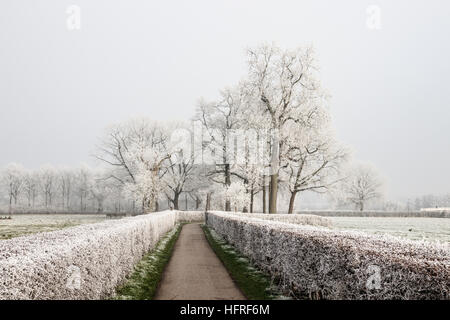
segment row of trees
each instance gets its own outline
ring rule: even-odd
[[[450,194],[438,195],[434,195],[430,194],[428,195],[422,195],[424,196],[414,198],[414,200],[408,199],[407,204],[407,209],[410,210],[418,210],[426,208],[450,208]]]
[[[253,212],[256,206],[263,212],[277,213],[279,207],[278,200],[288,196],[288,212],[293,213],[298,196],[304,192],[331,193],[363,210],[366,202],[380,196],[380,182],[374,169],[364,166],[345,171],[349,158],[349,151],[335,138],[328,109],[328,94],[320,85],[313,49],[283,50],[273,45],[263,45],[248,51],[248,74],[235,85],[221,90],[217,101],[200,100],[192,121],[186,123],[156,122],[146,118],[133,119],[108,127],[99,144],[96,158],[107,165],[105,169],[93,170],[84,167],[76,169],[55,169],[47,167],[31,173],[16,165],[10,165],[3,174],[3,183],[10,206],[17,204],[20,194],[29,207],[34,207],[38,194],[41,207],[73,208],[78,201],[79,210],[86,210],[88,200],[99,211],[103,211],[106,201],[116,207],[125,202],[142,211],[160,210],[160,202],[178,210],[181,194],[190,198],[198,209],[203,201],[207,208]]]
[[[220,99],[213,101],[200,100],[195,115],[189,124],[162,124],[143,118],[111,126],[102,140],[97,157],[115,169],[111,177],[123,185],[126,193],[142,204],[143,210],[157,210],[159,201],[166,198],[177,208],[180,195],[185,192],[198,201],[205,199],[208,206],[215,205],[228,211],[233,210],[254,211],[256,196],[260,195],[262,212],[277,213],[279,193],[289,195],[288,212],[293,212],[298,194],[308,191],[326,193],[338,189],[346,192],[345,199],[363,211],[365,202],[380,196],[380,182],[375,171],[367,166],[360,166],[351,172],[343,170],[349,159],[349,152],[335,137],[332,129],[328,107],[328,94],[322,88],[317,76],[317,67],[312,48],[284,50],[272,45],[264,45],[248,52],[248,74],[237,84],[220,91]]]
[[[48,211],[68,212],[105,211],[119,211],[132,209],[132,204],[123,197],[121,185],[108,179],[108,170],[103,168],[92,168],[86,165],[75,168],[63,167],[44,166],[36,170],[27,169],[16,163],[11,163],[0,171],[1,181],[0,187],[3,203],[7,205],[8,209],[21,210],[28,212],[43,210]]]

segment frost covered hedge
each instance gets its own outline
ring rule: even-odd
[[[379,236],[347,231],[336,231],[324,228],[297,225],[239,216],[235,214],[214,212],[206,215],[206,223],[239,251],[250,258],[259,268],[267,272],[276,280],[293,296],[297,298],[328,299],[450,299],[450,249],[448,244],[441,244],[404,240],[390,236]]]
[[[176,211],[177,215],[177,219],[178,221],[189,222],[199,222],[204,221],[205,217],[205,213],[202,211]]]
[[[315,215],[305,214],[268,214],[246,213],[237,213],[237,215],[252,218],[290,223],[302,225],[309,225],[327,227],[329,228],[332,227],[332,221],[328,218],[323,217]]]
[[[181,220],[194,221],[202,217],[200,213],[188,212],[166,211],[127,218],[79,226],[52,232],[43,233],[0,241],[0,299],[98,299],[105,298],[113,294],[115,289],[133,269],[145,253],[152,249],[161,237],[175,226],[177,222]]]

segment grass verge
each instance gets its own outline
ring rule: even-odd
[[[272,284],[270,277],[253,267],[250,262],[249,259],[241,255],[230,245],[207,226],[203,225],[202,228],[209,243],[213,250],[225,266],[231,276],[247,298],[251,300],[270,300],[283,298]]]
[[[135,268],[133,272],[124,285],[120,286],[116,291],[116,295],[112,299],[119,300],[151,300],[154,298],[157,288],[162,276],[164,269],[168,262],[172,254],[175,243],[179,236],[182,226],[186,223],[183,223],[174,228],[173,230],[168,232],[158,243],[154,250],[145,255]]]

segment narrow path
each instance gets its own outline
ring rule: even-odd
[[[217,300],[226,299],[231,300],[246,299],[231,278],[223,265],[209,245],[200,224],[188,224],[183,227],[174,249],[173,254],[165,270],[159,287],[155,297],[156,300]]]

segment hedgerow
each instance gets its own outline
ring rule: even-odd
[[[234,214],[216,212],[207,214],[206,223],[240,252],[251,259],[253,264],[269,274],[290,295],[295,298],[318,299],[450,299],[450,250],[448,244],[431,243],[400,239],[395,237],[374,235],[351,231],[337,231],[325,228],[263,220]]]
[[[332,227],[332,221],[328,218],[310,214],[272,214],[250,213],[234,213],[242,217],[256,218],[266,220],[277,221],[281,222],[297,224],[302,225],[309,225],[327,227]]]
[[[60,230],[0,241],[0,299],[99,299],[106,298],[113,294],[117,286],[123,283],[134,267],[149,250],[153,248],[162,236],[174,228],[177,222],[184,219],[191,221],[201,218],[200,214],[180,213],[173,211],[167,211],[133,217],[90,224]]]

